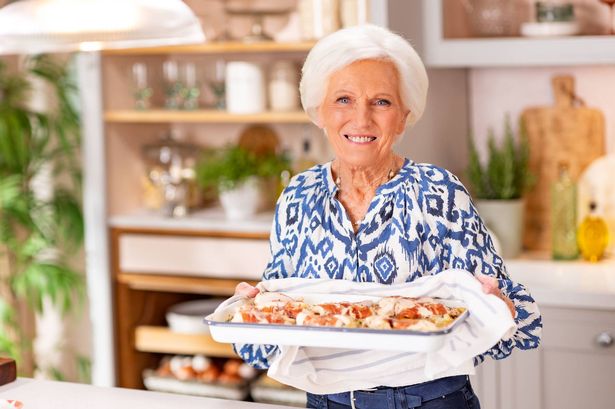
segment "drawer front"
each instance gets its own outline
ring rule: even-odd
[[[194,237],[161,236],[132,234],[122,234],[119,239],[119,267],[121,272],[130,273],[185,275],[260,280],[263,272],[269,260],[270,252],[268,240]]]
[[[542,344],[545,348],[555,348],[569,350],[575,350],[579,352],[594,352],[615,355],[615,311],[583,309],[552,308],[546,308],[542,310],[544,326]]]

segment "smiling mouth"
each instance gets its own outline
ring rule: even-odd
[[[354,143],[361,143],[359,144],[369,143],[375,141],[377,138],[373,136],[363,136],[365,135],[358,136],[346,134],[344,134],[344,137],[348,140]]]

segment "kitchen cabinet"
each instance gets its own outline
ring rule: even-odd
[[[583,407],[606,409],[612,407],[615,378],[612,371],[615,366],[615,347],[613,339],[615,335],[615,261],[609,260],[594,264],[581,261],[567,262],[556,262],[545,260],[518,259],[507,262],[509,271],[513,279],[521,281],[530,291],[540,306],[544,325],[541,346],[537,349],[526,351],[515,350],[510,357],[500,361],[487,360],[479,366],[473,384],[481,400],[481,407],[488,409],[563,409]]]
[[[426,64],[431,67],[481,67],[514,66],[523,67],[534,66],[609,64],[615,63],[615,35],[590,35],[563,37],[541,38],[512,37],[490,38],[473,38],[469,33],[461,0],[420,0],[420,18],[417,22],[422,28],[419,38],[421,54]],[[521,7],[524,2],[518,2]],[[594,15],[596,10],[591,10]]]
[[[235,286],[241,281],[257,282],[264,268],[268,254],[263,246],[268,247],[268,236],[267,232],[255,233],[244,233],[217,231],[206,227],[196,231],[127,227],[111,227],[111,252],[114,295],[114,328],[116,352],[117,385],[122,387],[143,388],[142,373],[144,369],[156,367],[162,354],[202,354],[214,357],[231,357],[235,355],[230,345],[217,343],[207,334],[187,334],[175,333],[167,328],[165,322],[165,310],[175,303],[213,295],[227,297],[233,294]],[[219,254],[204,254],[211,262],[200,258],[198,248],[210,240],[214,240]],[[173,244],[179,240],[181,249],[192,249],[192,257],[184,252],[175,253]],[[171,264],[151,263],[152,259],[160,261],[160,257],[176,262],[176,269]],[[238,248],[243,257],[237,257],[234,248]],[[251,251],[257,255],[250,257]]]

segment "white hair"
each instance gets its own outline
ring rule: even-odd
[[[380,59],[391,61],[394,65],[398,73],[400,82],[400,95],[402,102],[410,112],[407,119],[407,124],[414,125],[421,117],[425,108],[428,86],[428,77],[424,66],[420,58],[409,42],[402,37],[384,28],[368,24],[348,28],[337,31],[319,40],[309,53],[302,68],[302,76],[300,84],[301,101],[304,109],[312,121],[318,125],[318,109],[324,98],[329,76],[333,73],[359,60]]]

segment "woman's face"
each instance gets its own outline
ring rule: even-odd
[[[359,60],[330,75],[323,102],[318,108],[320,127],[325,130],[337,158],[351,166],[363,167],[376,166],[385,162],[392,152],[392,146],[400,134],[404,131],[406,118],[409,112],[403,105],[399,93],[399,80],[397,71],[392,62],[380,60]]]

